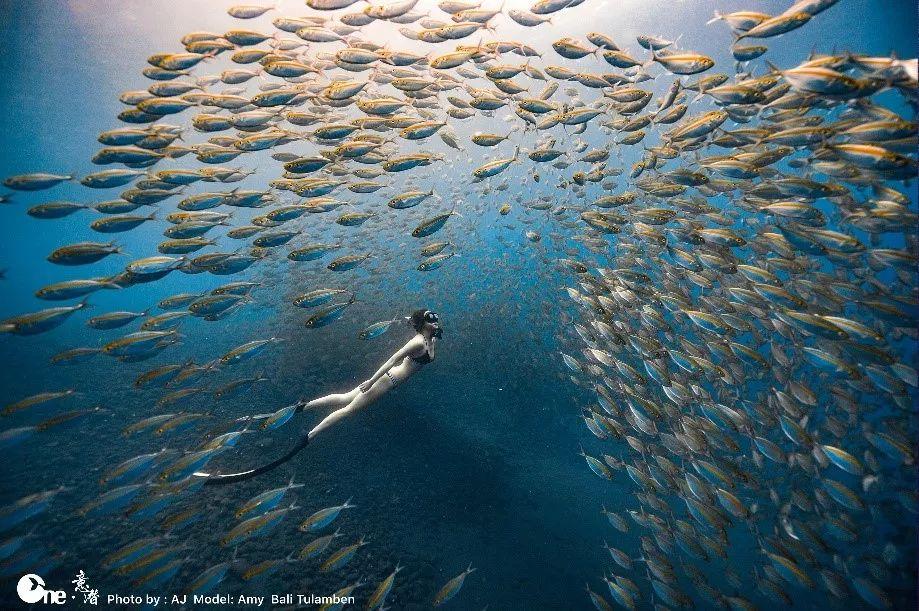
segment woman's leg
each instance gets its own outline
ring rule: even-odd
[[[309,432],[306,436],[302,436],[288,452],[275,460],[256,468],[241,472],[228,474],[212,474],[200,472],[196,475],[206,477],[205,485],[211,486],[228,484],[250,479],[275,468],[287,462],[303,449],[318,432],[350,414],[374,402],[394,386],[409,376],[412,371],[405,365],[401,365],[390,370],[390,375],[385,375],[379,380],[365,393],[360,393],[359,387],[348,393],[327,396],[311,401],[306,407],[322,406],[339,404],[345,397],[352,397],[347,405],[331,413]]]
[[[357,389],[357,395],[345,406],[331,413],[312,429],[308,434],[309,440],[312,440],[317,433],[330,426],[347,416],[376,401],[392,387],[392,382],[388,376],[384,375],[365,393],[360,393],[359,388]]]
[[[360,389],[356,388],[346,393],[332,394],[309,401],[303,408],[306,409],[344,406],[349,404],[356,397],[360,394]]]

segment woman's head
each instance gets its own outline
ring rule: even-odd
[[[439,337],[442,333],[440,327],[438,315],[432,311],[427,309],[419,309],[412,313],[408,320],[416,332],[428,335]]]

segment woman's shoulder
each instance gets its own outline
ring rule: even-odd
[[[414,352],[421,350],[427,350],[427,346],[423,335],[417,334],[406,343],[405,348]]]

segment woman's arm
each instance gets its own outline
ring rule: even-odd
[[[417,351],[420,339],[416,336],[408,342],[391,357],[375,372],[371,378],[364,382],[359,387],[361,392],[365,392],[371,388],[376,381],[395,365],[403,360],[406,356],[410,356]]]

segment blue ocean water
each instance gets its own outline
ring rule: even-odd
[[[600,480],[587,469],[577,447],[600,451],[578,414],[591,393],[572,384],[558,355],[571,310],[562,291],[566,281],[552,263],[565,255],[547,238],[555,229],[548,215],[499,216],[498,205],[514,196],[533,197],[541,191],[515,166],[506,191],[472,195],[445,232],[459,254],[435,274],[416,273],[416,259],[402,255],[416,245],[378,220],[378,234],[359,246],[375,256],[345,281],[359,299],[339,322],[318,330],[303,329],[303,314],[289,305],[290,296],[329,280],[319,271],[274,260],[233,278],[260,281],[253,303],[224,320],[183,325],[181,345],[168,349],[166,362],[205,362],[252,338],[277,337],[285,340],[223,380],[260,373],[270,380],[230,403],[197,398],[187,409],[208,413],[215,430],[230,419],[272,410],[296,400],[349,389],[364,380],[408,335],[400,327],[373,341],[359,341],[358,332],[369,324],[427,306],[440,313],[445,330],[435,363],[366,411],[337,425],[284,468],[253,482],[207,494],[208,516],[176,538],[190,558],[168,592],[177,591],[202,570],[230,558],[214,541],[233,524],[227,517],[243,500],[293,479],[306,485],[294,497],[309,511],[353,499],[357,507],[339,518],[345,544],[366,535],[368,542],[343,574],[324,575],[314,565],[292,564],[260,582],[227,579],[219,591],[259,594],[297,592],[327,594],[362,577],[375,584],[400,563],[404,565],[390,599],[393,609],[426,609],[438,587],[471,564],[477,568],[451,606],[460,609],[589,609],[584,583],[597,592],[610,562],[602,541],[639,551],[637,531],[625,536],[610,528],[599,508],[622,506],[632,482]],[[206,1],[70,1],[7,2],[0,9],[4,53],[0,53],[0,176],[43,170],[83,175],[99,169],[90,162],[98,133],[117,126],[118,93],[149,85],[139,72],[149,54],[177,47],[184,32],[241,27],[224,12],[231,3]],[[86,364],[50,368],[47,361],[58,352],[115,338],[119,332],[92,333],[75,318],[58,330],[38,337],[3,337],[0,341],[0,383],[5,403],[46,390],[78,388],[72,407],[104,406],[105,411],[5,452],[0,481],[0,506],[30,493],[67,485],[32,535],[52,554],[64,552],[59,568],[43,577],[62,588],[81,569],[102,593],[129,593],[126,581],[99,568],[100,558],[132,538],[155,532],[151,522],[80,518],[73,510],[97,496],[100,473],[128,457],[155,450],[148,437],[123,437],[123,427],[156,412],[157,391],[132,389],[131,382],[151,364],[104,364],[101,356]],[[706,24],[712,13],[754,8],[776,14],[788,6],[784,2],[588,1],[578,9],[558,15],[550,29],[509,31],[535,45],[596,30],[623,42],[645,32],[680,39],[680,43],[730,66],[728,29]],[[26,217],[25,207],[53,199],[88,200],[80,185],[63,184],[52,192],[16,194],[11,205],[0,206],[1,318],[45,307],[32,293],[48,283],[85,276],[85,270],[53,266],[44,259],[57,246],[90,238],[88,211],[52,222]],[[808,53],[850,50],[873,55],[915,56],[916,13],[914,3],[843,0],[806,27],[769,42],[769,60],[782,67],[796,65]],[[216,288],[228,278],[173,273],[160,282],[92,295],[93,314],[122,309],[143,310],[168,295]],[[251,562],[287,556],[308,541],[293,525],[308,514],[302,509],[272,535],[241,547],[236,559]],[[308,413],[275,433],[241,441],[240,450],[217,459],[229,471],[285,447],[290,436],[318,418]],[[163,222],[143,226],[121,241],[128,257],[111,257],[92,269],[99,276],[115,274],[130,260],[154,252]],[[759,552],[754,542],[739,536],[733,540],[732,562],[745,583],[743,594],[765,609],[772,604],[752,588],[749,572]],[[478,150],[462,155],[438,145],[450,160],[419,184],[457,183],[480,163]],[[859,599],[837,602],[819,590],[793,592],[796,608],[859,608]],[[478,116],[462,130],[506,132],[505,125]],[[915,583],[903,583],[896,601],[899,608],[915,608]],[[169,447],[190,447],[207,426],[168,439]],[[701,564],[712,585],[729,594],[737,590],[713,569]],[[900,527],[913,535],[902,543],[914,568],[915,528],[906,515]],[[0,583],[0,600],[17,603],[9,577]],[[260,168],[271,162],[257,156],[227,165]],[[267,177],[258,172],[239,186],[264,189]],[[304,12],[302,3],[281,2],[285,13]],[[544,234],[539,244],[524,238],[525,229]],[[627,151],[620,161],[625,168],[638,158]]]

